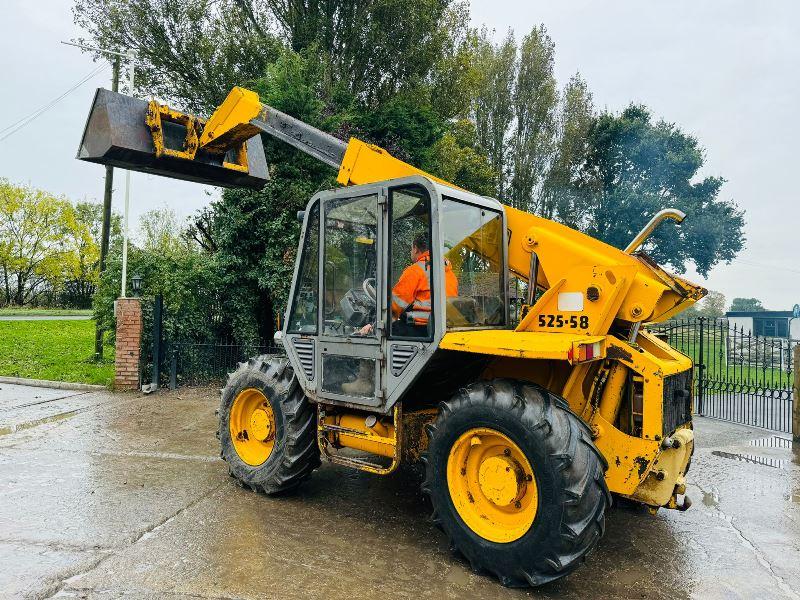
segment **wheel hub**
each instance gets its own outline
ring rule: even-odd
[[[520,447],[509,436],[490,428],[474,428],[461,435],[452,445],[447,464],[447,484],[454,507],[467,526],[483,538],[498,543],[508,543],[520,538],[530,529],[536,517],[539,501],[538,490],[530,462]]]
[[[254,410],[250,419],[250,426],[253,438],[262,442],[267,440],[272,435],[272,429],[269,416],[265,410],[260,408]]]
[[[254,388],[247,388],[239,393],[230,407],[229,415],[231,440],[240,459],[245,463],[252,466],[258,466],[264,463],[270,456],[274,447],[276,430],[275,415],[268,400],[262,391]]]
[[[502,455],[486,458],[481,464],[479,470],[479,483],[482,493],[497,506],[507,506],[519,500],[524,493],[524,477],[521,468],[518,463],[509,457]]]

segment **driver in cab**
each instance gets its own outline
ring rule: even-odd
[[[427,337],[431,312],[430,265],[431,261],[427,235],[423,232],[414,238],[411,248],[411,264],[405,269],[392,289],[392,299],[391,308],[393,321],[391,331],[392,335],[406,337]],[[445,259],[445,293],[447,297],[458,296],[458,282],[449,261]],[[370,323],[361,328],[358,333],[369,336],[375,327]]]

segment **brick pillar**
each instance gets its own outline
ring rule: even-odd
[[[118,390],[139,390],[139,372],[142,330],[142,315],[140,298],[121,298],[116,301],[116,344],[114,388]]]

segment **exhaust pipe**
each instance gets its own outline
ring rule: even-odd
[[[668,208],[658,212],[636,236],[624,250],[625,254],[631,254],[641,246],[661,222],[667,219],[675,220],[679,224],[685,219],[686,214],[679,210],[672,208]]]

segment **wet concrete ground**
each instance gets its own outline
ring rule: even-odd
[[[800,598],[800,452],[767,432],[704,419],[696,421],[698,444],[687,486],[695,505],[687,512],[661,511],[654,517],[641,510],[617,506],[608,515],[605,539],[583,567],[567,578],[537,590],[505,590],[493,579],[473,574],[462,560],[449,552],[445,538],[428,520],[429,508],[419,492],[419,481],[408,471],[384,479],[325,464],[297,494],[273,499],[236,487],[217,455],[215,412],[217,398],[214,390],[188,390],[152,395],[65,392],[3,385],[0,390],[0,597],[59,598],[497,598]]]

